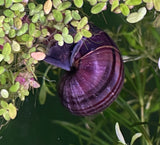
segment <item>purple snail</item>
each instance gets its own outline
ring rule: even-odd
[[[119,50],[113,41],[104,31],[97,29],[93,28],[92,37],[90,38],[84,38],[75,44],[65,44],[61,47],[56,44],[50,48],[45,59],[46,62],[61,68],[67,71],[62,78],[59,84],[58,91],[62,101],[63,105],[71,112],[76,115],[85,116],[93,115],[102,111],[110,105],[117,97],[123,85],[124,77],[124,68],[123,61],[120,54]]]

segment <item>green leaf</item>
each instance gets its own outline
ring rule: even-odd
[[[48,31],[45,27],[43,30],[42,28],[42,36],[45,37],[47,36],[49,32]]]
[[[142,133],[137,133],[132,137],[130,145],[134,145],[133,144],[138,138],[142,136]]]
[[[21,36],[21,39],[24,41],[28,41],[30,37],[30,35],[29,34],[25,34]]]
[[[62,41],[63,39],[62,35],[60,34],[55,34],[54,37],[55,40],[58,41]]]
[[[16,2],[19,3],[17,2],[22,2],[24,0],[11,0],[16,3]]]
[[[89,38],[92,36],[92,33],[89,31],[85,29],[83,29],[82,28],[81,33],[84,37]]]
[[[8,107],[9,113],[10,118],[13,119],[17,116],[17,110],[15,106],[11,103],[10,103]]]
[[[156,10],[156,11],[160,11],[160,1],[158,0],[153,0],[154,6]]]
[[[59,5],[57,8],[57,10],[62,11],[67,9],[72,5],[71,2],[67,1],[68,2],[64,2],[60,4]]]
[[[24,10],[24,5],[20,3],[15,3],[17,4],[13,4],[10,9],[14,11],[18,11],[23,12]]]
[[[26,23],[24,23],[21,28],[19,31],[18,29],[17,36],[20,36],[26,33],[28,29],[28,24]]]
[[[74,37],[74,43],[76,43],[81,40],[83,36],[82,35],[79,31]]]
[[[29,34],[32,35],[34,34],[36,27],[34,23],[30,23],[29,28]]]
[[[5,74],[1,74],[0,77],[0,79],[1,85],[5,85],[6,83],[6,75]]]
[[[4,5],[4,0],[0,0],[0,6]]]
[[[5,0],[5,7],[8,8],[12,5],[12,0]]]
[[[18,82],[17,82],[9,88],[9,91],[12,92],[17,92],[20,87],[20,83]]]
[[[0,56],[0,63],[4,58],[4,57],[1,53]],[[2,72],[3,72],[3,71],[2,70]],[[1,74],[1,73],[0,72],[0,74]]]
[[[65,35],[69,33],[69,31],[67,27],[64,27],[62,31],[62,35]]]
[[[8,23],[4,23],[3,26],[6,34],[8,34],[11,27],[10,26]]]
[[[97,0],[86,0],[91,4],[89,5],[93,5],[92,6],[97,4]]]
[[[42,106],[45,102],[46,100],[46,87],[45,83],[43,83],[40,90],[39,97],[39,101]]]
[[[38,4],[36,8],[35,9],[35,13],[39,13],[43,8],[43,5],[42,4]]]
[[[15,26],[17,30],[21,29],[22,25],[22,20],[20,18],[16,17],[14,20],[14,26]]]
[[[140,5],[142,2],[142,0],[126,0],[125,3],[127,5],[135,6],[136,5]]]
[[[124,16],[128,16],[130,12],[130,10],[127,5],[123,4],[120,4],[120,9],[122,13]]]
[[[8,36],[9,34],[9,38],[14,38],[16,36],[16,32],[15,29],[10,29]]]
[[[141,8],[137,11],[139,12],[134,12],[129,14],[127,18],[127,21],[130,23],[134,23],[138,22],[143,19],[147,12],[146,8],[144,7]]]
[[[122,144],[127,145],[121,132],[119,126],[118,121],[115,126],[115,129],[117,137]]]
[[[0,93],[3,98],[8,98],[9,96],[9,92],[5,89],[1,89]]]
[[[63,35],[63,38],[65,43],[69,44],[73,43],[73,37],[70,35]]]
[[[6,111],[5,109],[0,109],[0,116],[4,114]]]
[[[0,66],[0,75],[5,72],[5,68],[2,66]]]
[[[10,120],[9,113],[7,110],[3,115],[4,119],[7,121],[9,121]]]
[[[19,52],[21,48],[20,49],[20,44],[14,40],[13,39],[12,43],[11,47],[12,45],[12,50],[15,52]]]
[[[5,34],[2,28],[0,28],[0,38],[5,36]]]
[[[4,38],[0,38],[0,45],[3,45],[5,41],[5,39]]]
[[[41,31],[39,30],[35,30],[35,33],[34,31],[33,37],[37,38],[40,37],[41,33]]]
[[[63,18],[63,16],[61,12],[57,10],[53,10],[52,13],[53,11],[53,16],[57,22],[61,22]]]
[[[72,19],[72,17],[71,12],[69,13],[65,13],[64,24],[68,24]]]
[[[14,16],[13,10],[12,12],[10,9],[7,9],[3,11],[3,13],[6,17],[13,18]]]
[[[119,5],[119,0],[114,0],[111,7],[111,11],[114,11]]]
[[[39,19],[39,14],[35,14],[32,18],[33,19],[31,19],[33,23],[37,23]]]
[[[71,25],[75,27],[77,27],[79,23],[78,21],[71,21]]]
[[[62,40],[63,41],[58,41],[58,45],[61,46],[65,45],[64,44],[64,41]]]
[[[6,101],[2,100],[1,100],[0,104],[2,108],[7,109],[8,107],[8,103]]]
[[[53,5],[56,9],[62,2],[61,0],[53,0]]]
[[[29,9],[32,10],[36,8],[34,7],[36,7],[34,3],[29,3],[28,6]]]
[[[4,48],[3,46],[2,54],[5,56],[10,54],[11,52],[11,45],[9,43],[5,43]]]
[[[83,0],[73,0],[74,3],[76,7],[81,8],[83,5]]]
[[[78,20],[82,19],[81,18],[81,17],[78,12],[77,10],[72,10],[72,15],[73,19]]]
[[[88,18],[87,17],[83,17],[78,24],[77,29],[82,29],[88,22]]]
[[[103,9],[104,7],[105,5],[106,7],[106,2],[102,2],[97,4],[91,8],[91,13],[96,14],[100,13]]]

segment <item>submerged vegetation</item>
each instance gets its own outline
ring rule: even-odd
[[[71,44],[76,43],[84,37],[88,38],[92,36],[88,23],[92,22],[99,25],[104,31],[108,33],[115,42],[122,54],[125,65],[125,79],[124,86],[117,100],[108,108],[103,112],[95,116],[82,118],[77,124],[63,121],[52,121],[62,126],[77,136],[79,140],[78,144],[97,145],[123,144],[160,145],[160,139],[160,74],[158,66],[158,60],[160,56],[160,1],[158,0],[95,0],[46,0],[40,1],[30,0],[0,0],[0,114],[2,122],[1,126],[11,119],[15,119],[20,102],[24,101],[34,88],[40,88],[38,94],[40,104],[45,104],[47,94],[54,96],[56,91],[56,83],[61,75],[61,70],[53,66],[48,65],[42,61],[45,57],[46,50],[57,42],[61,47],[65,43]],[[69,30],[70,25],[73,27],[76,34],[72,35]],[[96,21],[97,17],[101,21],[100,23]],[[120,22],[116,21],[116,18],[119,18]],[[111,16],[107,18],[110,14]]]

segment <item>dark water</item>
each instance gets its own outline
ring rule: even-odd
[[[65,110],[61,104],[59,98],[55,97],[48,96],[47,100],[45,104],[46,105],[41,106],[37,103],[35,106],[35,96],[30,95],[26,100],[23,105],[18,112],[18,115],[15,120],[11,121],[8,125],[4,127],[0,134],[0,145],[68,145],[72,144],[77,145],[77,138],[72,134],[71,134],[66,130],[58,125],[52,123],[52,120],[60,120],[73,122],[77,122],[80,118],[76,116],[74,116]]]

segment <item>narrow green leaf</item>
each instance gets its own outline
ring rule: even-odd
[[[42,106],[45,102],[46,100],[46,87],[45,83],[43,83],[40,90],[39,97],[39,101]]]
[[[121,132],[119,126],[118,121],[115,126],[115,128],[116,134],[119,140],[122,144],[127,145]]]
[[[138,138],[142,136],[142,133],[137,133],[132,137],[130,145],[134,145],[133,144]]]
[[[106,2],[101,2],[97,4],[91,8],[91,13],[96,14],[100,13],[103,9],[104,7],[105,5],[106,7]]]

